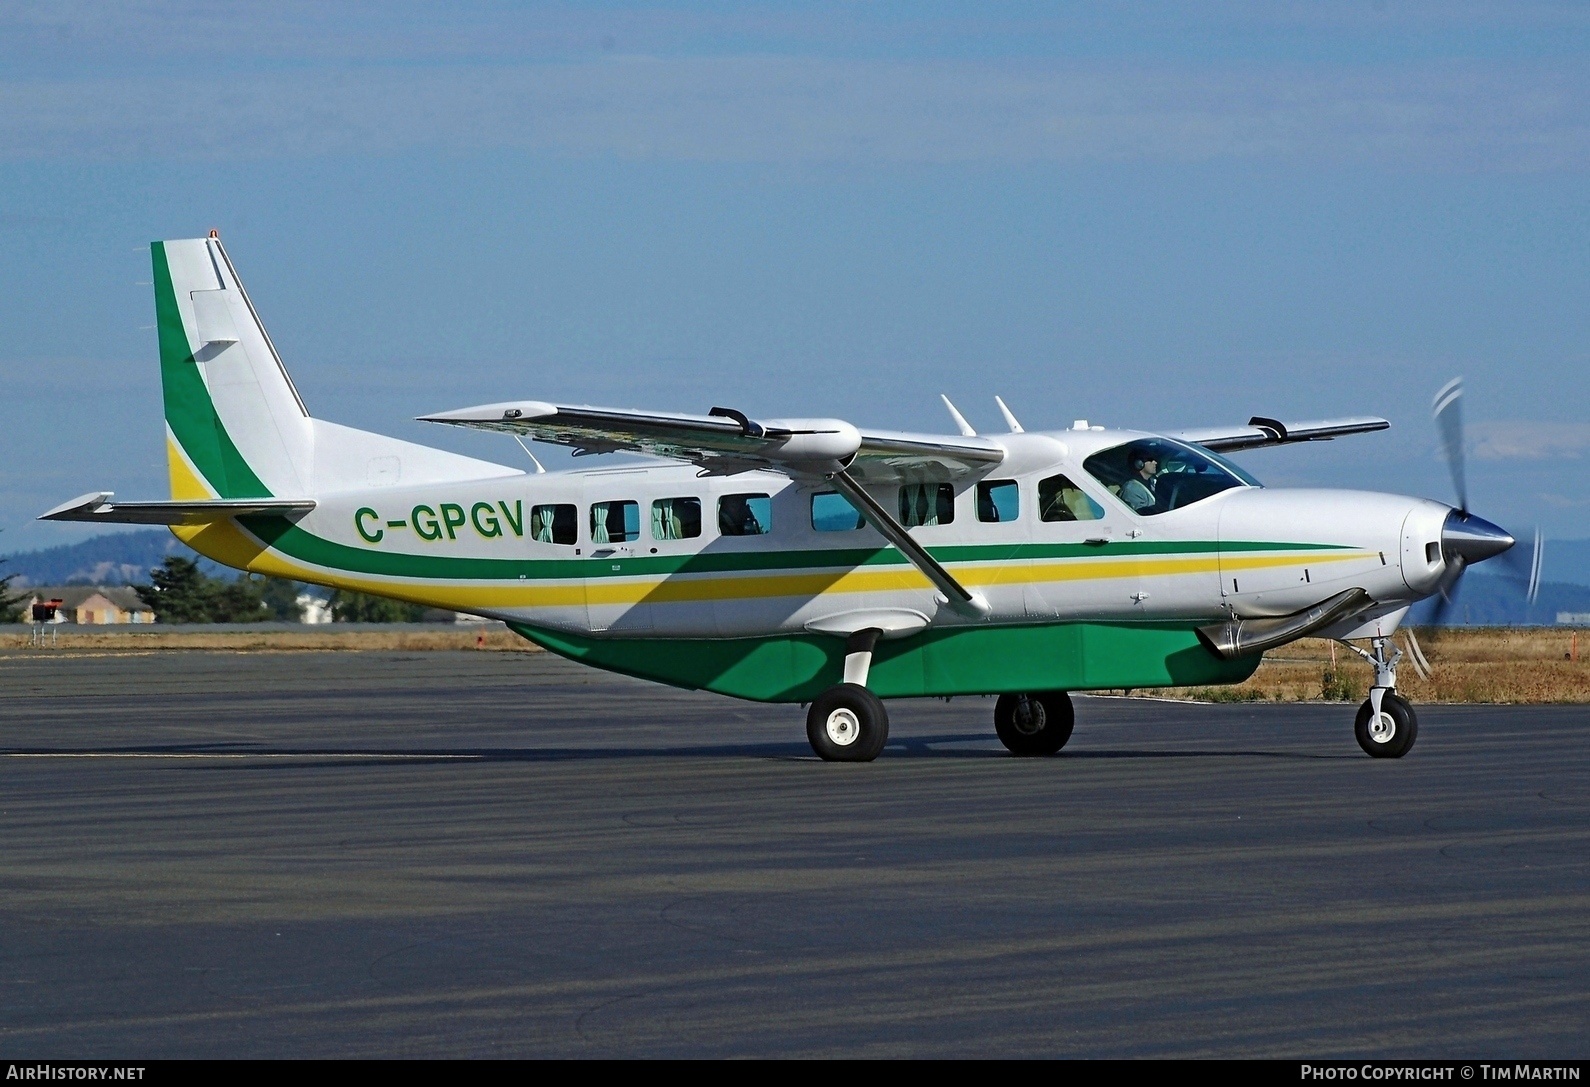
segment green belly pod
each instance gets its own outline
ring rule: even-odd
[[[1194,622],[1151,623],[1076,622],[1019,626],[983,626],[927,630],[907,638],[877,643],[866,687],[883,698],[985,694],[1042,690],[1077,690],[1230,684],[1252,676],[1262,656],[1220,660],[1199,642]],[[740,639],[663,639],[595,638],[512,623],[512,630],[543,648],[588,665],[688,689],[699,689],[762,702],[808,702],[842,679],[844,647],[842,638],[804,633]]]

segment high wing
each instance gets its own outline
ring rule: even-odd
[[[1005,449],[989,439],[972,436],[945,436],[882,431],[863,432],[846,421],[834,419],[773,419],[756,421],[733,409],[715,408],[707,415],[654,413],[527,401],[485,405],[420,417],[424,421],[503,432],[573,448],[576,455],[623,451],[688,461],[712,475],[767,468],[798,476],[827,476],[840,466],[869,482],[935,477],[949,480],[988,469],[1004,460]]]
[[[61,505],[41,515],[40,520],[70,521],[100,523],[166,525],[195,525],[209,523],[231,517],[260,513],[301,515],[315,509],[314,500],[259,499],[235,500],[157,501],[112,503],[113,492],[92,492]]]
[[[882,506],[863,490],[862,483],[913,480],[945,480],[985,471],[1004,460],[1006,450],[996,442],[973,435],[955,437],[878,431],[865,433],[846,421],[831,419],[773,419],[756,422],[737,410],[714,407],[708,415],[662,414],[527,401],[486,405],[421,417],[425,421],[503,432],[575,448],[576,455],[600,452],[627,451],[686,461],[713,475],[768,468],[797,478],[826,479],[958,609],[973,615],[987,615],[988,605],[981,595],[966,589]]]
[[[1252,417],[1246,427],[1198,428],[1172,432],[1167,436],[1186,442],[1203,446],[1216,452],[1228,452],[1254,448],[1304,442],[1332,440],[1337,437],[1389,429],[1388,420],[1376,417],[1357,417],[1289,423],[1263,417]]]

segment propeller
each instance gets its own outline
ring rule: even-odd
[[[1448,567],[1438,587],[1439,596],[1431,617],[1432,625],[1442,625],[1452,605],[1456,587],[1470,565],[1498,557],[1501,576],[1520,587],[1527,601],[1533,605],[1537,595],[1544,544],[1537,526],[1529,549],[1515,548],[1516,539],[1505,530],[1469,512],[1462,413],[1463,386],[1461,376],[1447,383],[1437,392],[1432,405],[1433,418],[1452,479],[1458,505],[1443,524],[1441,546]]]

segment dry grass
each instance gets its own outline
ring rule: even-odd
[[[1399,691],[1414,702],[1557,703],[1590,703],[1590,635],[1581,634],[1577,661],[1568,659],[1573,651],[1573,630],[1537,627],[1532,629],[1423,630],[1416,635],[1434,672],[1429,680],[1421,678],[1406,655],[1398,671]],[[1272,652],[1251,679],[1237,686],[1218,688],[1177,688],[1153,694],[1219,701],[1262,700],[1276,701],[1321,700],[1361,701],[1366,696],[1371,677],[1369,666],[1355,655],[1336,645],[1325,640],[1305,639]]]
[[[1582,636],[1578,660],[1572,660],[1573,630],[1548,628],[1423,631],[1418,637],[1435,673],[1430,680],[1422,680],[1406,658],[1399,670],[1399,689],[1414,702],[1590,703],[1590,632]],[[296,631],[273,630],[213,632],[68,626],[59,632],[55,653],[93,655],[179,650],[250,652],[326,652],[467,650],[534,652],[538,649],[499,624],[480,626],[439,625],[433,630],[381,630],[317,627]],[[1250,681],[1230,687],[1158,689],[1143,694],[1215,701],[1362,701],[1371,679],[1368,665],[1349,652],[1331,642],[1307,638],[1270,654]],[[19,626],[0,634],[0,654],[30,653],[28,628]]]

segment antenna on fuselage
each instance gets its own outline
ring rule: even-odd
[[[546,470],[534,455],[521,437],[517,434],[513,434],[514,439],[520,446],[535,466],[536,474],[545,474]]]
[[[959,429],[961,436],[976,436],[976,432],[954,405],[947,396],[941,393],[941,399]]]
[[[996,395],[994,399],[1008,426],[1011,433],[1024,433],[1024,429],[1007,406],[1000,396]]]

